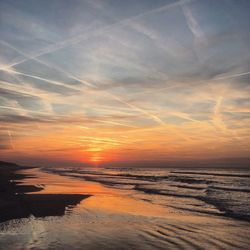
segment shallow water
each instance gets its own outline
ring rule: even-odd
[[[132,170],[95,169],[87,170],[66,168],[68,169],[52,169],[56,174],[41,172],[37,169],[25,170],[39,178],[28,178],[23,182],[44,186],[42,193],[77,193],[93,195],[74,207],[68,207],[64,216],[39,218],[32,217],[24,219],[13,220],[0,224],[0,249],[143,249],[249,249],[248,233],[250,228],[250,222],[228,217],[225,211],[220,211],[218,207],[195,196],[208,195],[203,190],[213,187],[222,187],[218,192],[230,187],[230,192],[247,193],[238,189],[248,189],[247,172],[236,173],[241,177],[235,176],[215,175],[205,175],[194,173],[174,173],[169,170],[160,170],[152,172],[151,170]],[[212,197],[222,199],[215,191]],[[235,200],[239,197],[231,195]],[[246,205],[242,205],[244,213]],[[231,191],[231,189],[237,189],[237,191]],[[225,195],[226,201],[229,196]],[[172,192],[177,195],[168,194]],[[149,192],[144,190],[154,190]]]
[[[31,218],[12,221],[1,226],[1,237],[0,235],[1,246],[12,246],[12,249],[115,249],[199,249],[248,249],[247,228],[244,223],[234,223],[230,221],[216,220],[209,221],[207,218],[181,218],[181,220],[175,217],[165,218],[141,216],[123,213],[115,213],[108,211],[81,206],[77,208],[75,212],[66,215],[62,217]]]
[[[60,169],[48,170],[64,175],[84,179],[101,183],[108,187],[121,190],[132,190],[131,195],[155,203],[167,206],[171,206],[180,210],[210,214],[221,215],[250,221],[250,172],[245,170],[193,170],[188,170],[150,169],[69,169]]]

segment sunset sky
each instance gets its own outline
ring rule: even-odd
[[[0,0],[0,159],[29,164],[67,164],[102,165],[127,163],[132,166],[137,162],[163,163],[173,160],[225,158],[229,157],[242,158],[250,156],[250,80],[250,0],[186,0],[181,1],[169,0],[69,0]]]

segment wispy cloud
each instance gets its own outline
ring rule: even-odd
[[[201,41],[205,42],[206,38],[205,39],[205,35],[199,24],[193,14],[190,8],[187,4],[183,4],[181,5],[183,12],[183,13],[185,17],[187,22],[187,26],[188,26],[196,41]]]
[[[249,50],[250,33],[244,28],[249,26],[246,11],[238,3],[233,10],[219,1],[212,5],[205,1],[168,1],[164,3],[140,1],[134,5],[107,1],[93,1],[59,2],[61,12],[48,8],[47,3],[32,5],[12,3],[4,0],[0,3],[3,24],[0,28],[1,39],[0,44],[0,119],[0,150],[1,155],[26,154],[35,158],[41,152],[42,156],[67,158],[82,161],[96,157],[102,159],[115,157],[119,160],[159,159],[163,160],[172,157],[212,157],[232,155],[239,156],[246,155],[248,143],[249,103],[249,87],[247,83],[249,74],[249,55],[245,52]],[[233,149],[232,144],[237,145],[237,149]]]

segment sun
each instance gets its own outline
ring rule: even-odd
[[[93,165],[97,166],[103,162],[105,161],[103,160],[105,160],[103,156],[100,156],[99,154],[95,154],[91,156],[89,160],[90,160],[90,161]]]

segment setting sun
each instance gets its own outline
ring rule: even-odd
[[[0,0],[0,249],[73,249],[99,250],[122,249],[138,250],[179,249],[241,249],[249,250],[250,208],[250,40],[250,0],[40,0]]]
[[[99,155],[95,155],[97,154],[94,155],[90,157],[90,162],[95,164],[102,163],[104,161],[104,157],[103,157]]]

